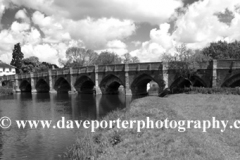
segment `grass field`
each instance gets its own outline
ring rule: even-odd
[[[219,129],[209,129],[204,134],[201,129],[189,129],[181,133],[177,131],[177,129],[144,129],[141,133],[137,133],[136,128],[132,129],[117,129],[116,127],[113,129],[100,129],[94,133],[89,133],[77,140],[76,144],[73,145],[66,154],[66,156],[72,159],[77,159],[122,160],[126,160],[130,159],[137,160],[143,160],[147,159],[152,160],[227,160],[236,160],[240,159],[240,131],[236,129],[226,129],[226,131],[222,133]],[[228,120],[232,121],[240,118],[240,96],[235,95],[183,94],[176,94],[166,98],[152,97],[147,97],[139,99],[133,101],[129,110],[127,111],[115,111],[103,119],[117,119],[118,117],[122,119],[143,120],[149,117],[152,119],[159,120],[167,118],[170,120],[209,120],[215,117],[219,120]]]

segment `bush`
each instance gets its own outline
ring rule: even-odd
[[[95,156],[96,158],[96,147],[95,147],[91,133],[83,133],[83,136],[78,138],[77,140],[78,141],[66,150],[68,151],[64,153],[63,158],[67,158],[69,159],[76,160],[80,159],[83,160],[90,160],[94,159]]]
[[[240,95],[240,88],[210,88],[196,87],[192,87],[190,88],[186,88],[182,89],[183,91],[183,93],[198,94],[196,93],[207,94],[227,94]]]

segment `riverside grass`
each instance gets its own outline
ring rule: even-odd
[[[111,129],[99,129],[94,133],[86,131],[85,136],[79,135],[79,138],[75,144],[69,148],[65,155],[68,159],[85,160],[89,159],[93,160],[125,160],[129,159],[134,160],[146,159],[153,160],[157,159],[166,160],[211,160],[240,159],[240,131],[237,129],[226,129],[226,131],[222,133],[216,129],[208,129],[206,133],[204,133],[199,129],[189,129],[185,132],[181,133],[177,131],[177,129],[144,129],[139,134],[134,127],[134,129],[120,129],[115,128]],[[148,97],[137,99],[132,102],[129,110],[117,110],[104,117],[105,120],[113,120],[119,118],[129,120],[143,120],[147,117],[157,120],[168,118],[170,120],[210,120],[213,116],[220,120],[228,120],[232,121],[240,119],[240,97],[237,95],[229,95],[219,94],[215,95],[203,94],[175,94],[166,98],[152,97]]]

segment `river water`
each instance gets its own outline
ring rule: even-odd
[[[62,116],[70,120],[93,119],[98,119],[104,116],[108,113],[118,108],[122,109],[129,106],[129,104],[132,98],[124,95],[102,95],[98,96],[92,95],[79,95],[57,94],[50,94],[46,93],[38,94],[31,94],[27,93],[25,94],[16,94],[9,96],[4,96],[0,97],[0,117],[6,116],[12,119],[12,126],[7,129],[0,129],[0,159],[7,160],[51,160],[60,159],[61,155],[66,151],[67,147],[71,146],[76,140],[77,136],[81,135],[81,129],[45,129],[41,128],[35,129],[28,127],[24,129],[19,129],[14,121],[17,120],[51,120],[55,121],[60,120]]]

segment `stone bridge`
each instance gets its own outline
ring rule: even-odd
[[[168,62],[156,62],[154,63],[119,64],[109,65],[89,66],[85,67],[50,70],[46,72],[38,72],[26,74],[20,74],[0,77],[0,85],[5,85],[13,87],[14,92],[30,92],[34,93],[45,92],[55,93],[59,92],[78,93],[112,94],[118,93],[120,85],[124,90],[126,95],[130,95],[147,94],[147,84],[151,81],[157,82],[159,93],[166,88],[174,89],[174,87],[180,87],[189,86],[189,82],[187,80],[180,78],[176,75],[176,70],[170,70]],[[198,64],[197,69],[197,74],[192,78],[193,86],[202,87],[235,87],[240,86],[240,60],[215,60]]]

